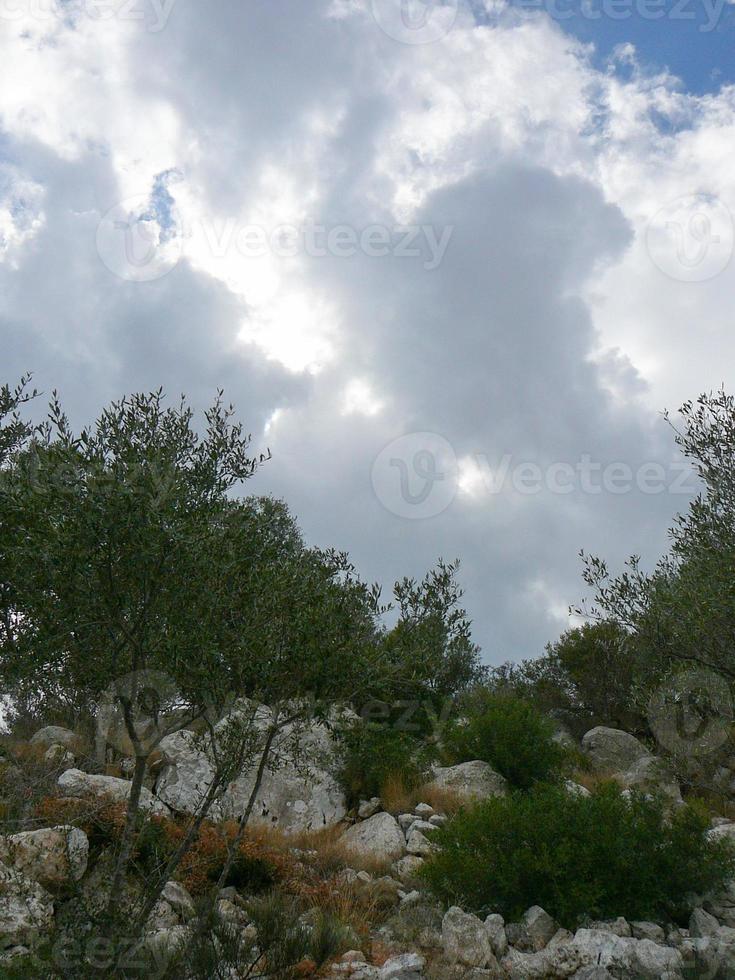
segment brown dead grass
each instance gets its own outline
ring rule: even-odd
[[[422,787],[419,791],[421,798],[418,802],[425,802],[434,808],[435,812],[450,817],[458,813],[468,802],[466,798],[452,790],[429,783]]]
[[[352,850],[346,846],[342,838],[345,826],[336,826],[319,830],[288,834],[273,828],[254,826],[247,835],[276,850],[292,852],[297,849],[301,853],[301,859],[319,875],[326,876],[333,875],[347,868],[351,868],[357,871],[365,871],[377,878],[390,873],[391,862]]]
[[[387,781],[382,790],[381,795],[383,806],[386,811],[395,815],[412,812],[418,803],[426,803],[434,808],[435,812],[449,816],[455,815],[461,808],[467,804],[467,799],[454,791],[439,786],[434,783],[426,783],[414,788],[408,789],[401,782],[399,776]]]
[[[614,773],[594,773],[583,770],[576,770],[570,777],[571,780],[582,786],[589,791],[592,792],[602,786],[611,782],[616,782]]]
[[[400,774],[396,773],[388,777],[381,787],[380,796],[384,809],[388,812],[395,815],[412,811],[416,803],[421,801],[417,798],[418,789],[408,787]]]

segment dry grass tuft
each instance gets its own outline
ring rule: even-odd
[[[418,802],[425,802],[434,808],[435,812],[451,817],[458,813],[468,802],[467,798],[452,790],[437,785],[430,782],[419,789],[418,794],[421,798]]]
[[[414,807],[420,800],[417,795],[419,789],[407,786],[400,773],[394,773],[387,778],[381,787],[380,796],[384,809],[388,812],[395,815],[412,811]]]
[[[602,786],[611,782],[617,782],[614,773],[594,773],[583,770],[576,770],[569,778],[579,785],[592,792]]]

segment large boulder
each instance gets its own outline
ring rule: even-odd
[[[508,941],[503,917],[500,914],[494,913],[487,916],[484,923],[487,932],[489,937],[492,949],[496,957],[500,959],[505,956],[508,950]]]
[[[680,952],[676,949],[656,943],[648,939],[638,940],[634,938],[620,937],[609,932],[587,929],[579,929],[575,935],[572,945],[579,954],[582,966],[603,966],[615,975],[636,977],[642,980],[659,980],[664,975],[671,977],[683,977],[684,963]]]
[[[89,774],[77,769],[71,769],[61,774],[58,780],[58,784],[65,796],[76,798],[92,798],[114,802],[127,803],[132,786],[130,781],[108,776]],[[141,810],[158,815],[165,815],[169,813],[168,808],[146,788],[141,788],[140,805]]]
[[[497,969],[498,965],[493,951],[489,932],[481,920],[457,907],[452,907],[445,913],[442,923],[442,938],[445,958],[452,964],[461,964],[469,967],[492,968]]]
[[[276,827],[288,833],[322,829],[340,823],[347,814],[346,800],[333,774],[336,767],[336,747],[327,725],[314,722],[306,725],[288,726],[281,731],[273,747],[271,759],[260,784],[251,818],[252,823]],[[190,732],[183,731],[162,740],[160,747],[161,766],[156,784],[156,794],[177,812],[188,814],[195,812],[207,791],[214,774],[211,751]],[[210,812],[214,819],[235,819],[247,808],[255,784],[257,767],[257,745],[273,719],[269,708],[242,701],[215,728],[217,738],[222,739],[227,729],[241,722],[253,732],[256,750],[245,769],[229,784]]]
[[[542,908],[538,906],[533,906],[526,911],[521,920],[521,925],[531,951],[538,952],[545,948],[556,934],[559,927],[553,918]]]
[[[348,850],[361,854],[371,856],[381,860],[394,860],[401,857],[405,853],[406,845],[405,838],[398,823],[392,815],[383,812],[377,814],[365,821],[354,825],[346,830],[340,839]]]
[[[624,731],[600,726],[589,731],[582,737],[582,748],[598,773],[606,774],[627,772],[643,759],[650,758],[651,754],[641,742],[632,735]]]
[[[481,799],[506,795],[508,790],[507,781],[487,763],[483,761],[476,760],[449,767],[436,767],[433,771],[432,781],[435,786],[463,797]]]
[[[80,880],[86,872],[89,852],[89,842],[85,833],[76,827],[61,826],[20,833],[0,839],[0,860],[52,892],[63,891],[72,883]]]
[[[32,946],[44,934],[50,930],[53,922],[54,910],[53,900],[41,885],[31,880],[16,870],[0,862],[0,949],[22,946]]]
[[[30,744],[46,750],[55,745],[60,745],[76,757],[84,753],[84,739],[73,731],[57,726],[46,726],[35,733],[30,740]]]
[[[702,908],[697,908],[691,913],[689,924],[689,933],[692,938],[702,938],[716,933],[720,929],[720,924],[716,918]]]
[[[707,936],[688,939],[683,940],[682,950],[686,957],[689,965],[689,976],[703,977],[709,980],[735,980],[735,930],[727,927],[721,927],[717,932]]]
[[[514,980],[563,980],[570,977],[576,976],[582,961],[580,953],[573,945],[568,944],[548,945],[544,950],[534,953],[525,953],[513,948],[509,949],[501,963],[506,975]]]
[[[318,830],[339,824],[347,814],[345,796],[331,773],[317,766],[307,772],[297,766],[287,764],[279,768],[267,770],[257,795],[252,815],[252,823],[277,827],[286,832],[296,832]],[[221,802],[223,818],[236,818],[242,813],[248,804],[255,781],[255,774],[251,772],[240,777],[230,785]]]
[[[672,804],[681,805],[683,801],[679,784],[661,759],[654,756],[645,756],[634,763],[632,767],[625,772],[616,776],[617,781],[626,789],[637,789],[647,793],[657,793],[662,795]]]
[[[712,893],[705,898],[704,905],[706,911],[710,913],[724,925],[731,928],[735,927],[735,879],[729,879],[720,891]]]
[[[163,738],[157,750],[157,764],[160,772],[155,785],[156,796],[175,812],[189,815],[197,812],[203,802],[215,776],[215,769],[196,735],[187,729]],[[220,804],[215,800],[209,809],[209,817],[215,821],[221,817]]]
[[[406,848],[410,856],[429,857],[435,849],[431,842],[426,835],[426,831],[420,829],[414,824],[407,835]]]

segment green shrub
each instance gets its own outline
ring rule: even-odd
[[[711,841],[705,836],[710,822],[704,810],[693,805],[682,806],[667,818],[663,802],[633,793],[629,801],[614,784],[604,784],[589,797],[579,797],[548,783],[504,798],[491,799],[461,812],[432,837],[439,849],[422,871],[435,894],[448,904],[460,904],[478,913],[499,912],[514,921],[529,907],[538,903],[566,927],[574,928],[582,917],[602,918],[624,916],[630,919],[660,920],[667,917],[681,920],[689,912],[685,896],[720,886],[735,870],[735,852],[729,843]]]
[[[412,736],[387,724],[357,722],[340,733],[341,749],[341,761],[338,773],[338,778],[350,806],[356,805],[360,800],[380,796],[384,786],[390,781],[398,779],[406,790],[417,788],[425,779],[429,761],[429,754],[426,745]]]
[[[447,732],[445,746],[451,762],[482,760],[488,763],[506,778],[512,786],[525,789],[540,781],[553,780],[560,775],[568,755],[567,750],[553,740],[554,728],[552,722],[524,700],[509,694],[490,693],[485,691],[475,697],[469,707],[469,719],[457,722]]]

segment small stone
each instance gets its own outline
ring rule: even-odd
[[[433,846],[426,836],[419,830],[412,828],[409,833],[406,846],[408,853],[415,856],[426,857],[430,856],[433,851]]]
[[[407,953],[393,957],[386,961],[380,970],[379,975],[380,980],[422,980],[425,962],[423,957],[415,953]]]
[[[567,779],[564,784],[567,791],[570,795],[582,798],[590,797],[591,795],[590,791],[584,786],[569,779]]]
[[[427,820],[434,815],[434,808],[425,803],[419,803],[414,809],[414,813],[422,819]]]
[[[397,877],[403,882],[410,882],[416,880],[419,873],[424,864],[424,859],[415,855],[408,855],[393,864],[393,870]]]
[[[352,950],[343,954],[341,958],[341,963],[365,963],[366,961],[365,955],[360,950]]]
[[[447,823],[448,819],[447,815],[439,814],[433,814],[429,819],[429,823],[437,827],[443,826]]]
[[[65,770],[74,766],[76,760],[75,755],[71,752],[62,744],[56,743],[48,748],[44,755],[44,759],[47,764],[59,770]]]

